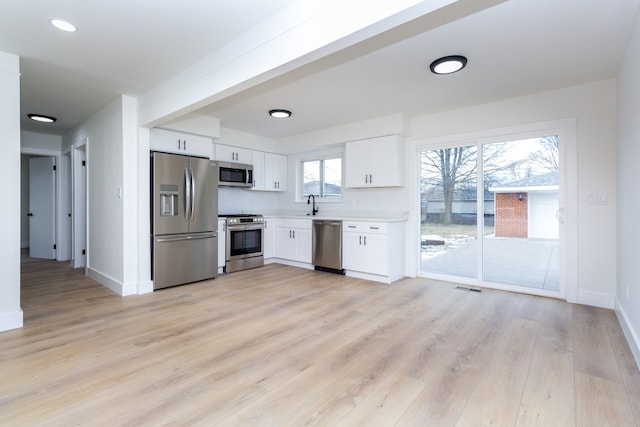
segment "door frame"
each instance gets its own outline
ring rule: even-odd
[[[66,239],[59,237],[64,235],[65,229],[63,222],[63,213],[64,209],[62,201],[62,195],[65,190],[61,179],[60,178],[60,170],[56,170],[55,179],[55,239],[57,247],[56,254],[56,261],[64,261],[61,256],[69,249],[64,248]],[[57,168],[61,168],[62,161],[61,159],[62,155],[61,151],[26,147],[21,147],[21,154],[30,155],[54,157]]]
[[[434,138],[417,139],[413,141],[414,147],[414,198],[412,220],[409,227],[413,250],[416,276],[429,277],[461,283],[530,294],[563,298],[570,302],[578,302],[578,287],[577,280],[578,274],[577,245],[578,239],[577,148],[577,126],[575,117],[479,131]],[[532,288],[493,284],[474,279],[468,279],[448,276],[424,275],[421,271],[421,245],[419,236],[420,224],[420,152],[429,149],[482,143],[502,142],[540,136],[544,134],[557,134],[560,138],[560,157],[561,161],[560,180],[560,215],[562,219],[560,230],[560,292],[551,294]]]
[[[86,275],[88,266],[88,243],[89,239],[88,232],[88,163],[86,162],[88,155],[88,138],[85,138],[82,145],[73,146],[70,150],[71,154],[72,210],[72,248],[71,252],[72,256],[72,268],[84,268]],[[84,160],[85,164],[81,164]]]

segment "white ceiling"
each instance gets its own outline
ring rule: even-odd
[[[208,106],[199,111],[220,118],[222,126],[270,137],[282,137],[321,128],[398,113],[412,116],[615,77],[640,4],[640,0],[509,0],[490,8],[429,31],[401,40],[381,37],[314,64]],[[24,119],[29,111],[55,116],[60,119],[53,127],[22,120],[23,129],[61,135],[121,94],[140,96],[296,0],[244,0],[231,2],[219,0],[159,0],[28,1],[0,0],[0,50],[19,55],[21,59],[21,112]],[[469,58],[469,65],[462,72],[447,76],[435,76],[428,71],[429,61],[448,54],[463,54]],[[60,17],[77,24],[79,31],[73,34],[61,33],[47,24],[50,17]],[[271,108],[289,108],[295,114],[288,120],[269,119],[264,112]]]

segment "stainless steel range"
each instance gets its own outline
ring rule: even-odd
[[[228,273],[246,269],[259,267],[264,265],[263,249],[264,227],[264,220],[262,215],[242,214],[234,215],[220,215],[225,217],[226,231],[226,256],[225,271]]]

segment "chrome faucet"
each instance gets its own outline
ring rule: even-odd
[[[307,204],[310,204],[312,200],[313,201],[312,210],[312,215],[314,215],[315,216],[318,211],[318,209],[315,204],[315,195],[311,194],[309,194]]]

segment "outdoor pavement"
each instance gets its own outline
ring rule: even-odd
[[[486,236],[483,240],[484,250],[483,273],[483,281],[557,291],[559,290],[559,263],[558,240],[515,238],[505,238]],[[435,245],[422,246],[422,271],[426,273],[434,273],[473,278],[477,278],[477,262],[478,242],[474,237],[450,241],[441,246]]]

